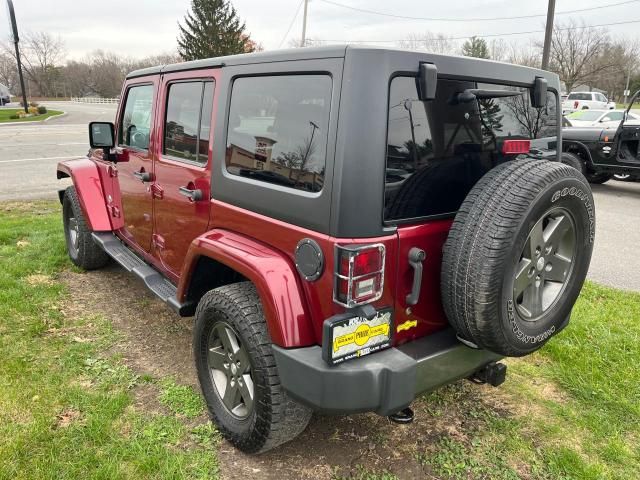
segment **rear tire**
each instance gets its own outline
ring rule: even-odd
[[[612,175],[607,173],[587,173],[585,176],[589,183],[594,184],[603,184],[612,178]]]
[[[567,152],[561,152],[561,163],[572,167],[577,170],[584,175],[585,173],[586,167],[582,159],[577,155],[573,153]]]
[[[523,356],[538,349],[567,324],[570,313],[583,285],[591,258],[595,229],[594,204],[590,188],[584,177],[575,169],[556,162],[525,160],[509,162],[495,167],[476,184],[465,200],[456,216],[443,250],[443,261],[441,282],[443,305],[449,321],[463,340],[505,356]]]
[[[199,381],[211,416],[225,438],[239,449],[247,453],[262,453],[289,441],[299,435],[307,426],[312,414],[311,410],[288,397],[281,385],[265,320],[260,299],[254,285],[248,281],[217,288],[206,293],[198,304],[193,335],[193,349]]]
[[[75,187],[71,186],[66,189],[63,199],[63,222],[66,244],[69,257],[75,265],[85,270],[91,270],[100,268],[106,265],[109,261],[109,257],[93,240],[91,235],[92,233],[88,225],[81,207]]]

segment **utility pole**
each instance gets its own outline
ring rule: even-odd
[[[22,69],[19,45],[19,38],[17,24],[12,0],[7,0],[7,7],[13,41],[15,46],[16,58],[19,78],[23,100],[23,104],[25,113],[28,113],[28,105]]]
[[[302,32],[301,47],[305,47],[306,43],[306,34],[307,22],[308,4],[309,0],[304,0],[303,24],[302,28]]]
[[[542,64],[541,68],[544,70],[548,70],[550,53],[551,43],[553,31],[553,27],[555,10],[555,0],[549,0],[544,43],[543,49]]]
[[[624,102],[625,106],[627,103],[629,93],[630,95],[629,88],[630,82],[631,68],[629,68],[628,71],[627,77],[625,90],[624,93]]]

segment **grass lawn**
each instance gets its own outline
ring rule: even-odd
[[[192,419],[205,411],[201,399],[191,388],[177,385],[169,378],[140,377],[126,366],[118,355],[110,352],[119,334],[100,316],[79,317],[65,306],[69,300],[64,285],[56,278],[60,271],[71,268],[65,254],[60,219],[60,206],[52,202],[37,202],[29,204],[0,204],[0,479],[79,479],[216,478],[218,470],[216,452],[217,434],[207,420],[195,425]],[[153,388],[165,412],[152,414],[134,409],[134,391],[144,386]]]
[[[0,108],[0,123],[15,122],[34,121],[38,121],[43,120],[49,117],[62,114],[62,111],[52,110],[48,110],[46,114],[29,117],[27,117],[20,119],[11,119],[10,116],[15,114],[19,111],[23,111],[23,109],[14,109]]]
[[[141,376],[128,367],[115,348],[122,334],[98,314],[79,315],[61,277],[72,268],[65,255],[59,205],[52,202],[0,204],[0,479],[141,479],[218,478],[218,434],[203,415],[202,399],[189,387],[177,384],[172,378]],[[388,424],[366,442],[391,444],[402,456],[400,461],[419,464],[428,474],[425,478],[465,480],[563,480],[640,479],[640,296],[587,283],[575,308],[571,325],[539,352],[523,359],[509,359],[507,382],[498,389],[459,382],[421,398],[413,404],[425,432]],[[333,479],[392,480],[397,476],[371,464],[363,464],[347,477],[336,474]],[[151,391],[161,411],[137,408],[136,396],[140,390]],[[267,468],[278,468],[276,460],[261,457]],[[304,460],[305,450],[296,452]]]
[[[623,103],[617,103],[616,106],[617,109],[626,109],[628,105]],[[640,103],[634,103],[632,107],[632,109],[640,109]]]

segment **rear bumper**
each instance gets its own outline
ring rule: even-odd
[[[319,411],[330,413],[352,413],[372,411],[382,415],[392,414],[407,406],[421,393],[432,391],[441,386],[469,376],[486,365],[502,357],[484,350],[473,349],[459,342],[450,328],[403,345],[330,367],[322,358],[322,352],[319,346],[291,349],[273,346],[281,382],[286,391],[295,399]]]

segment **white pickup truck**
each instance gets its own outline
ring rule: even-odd
[[[562,112],[565,114],[575,111],[589,109],[601,109],[605,110],[610,109],[615,109],[616,105],[615,102],[609,102],[606,96],[598,92],[571,92],[562,104]]]

